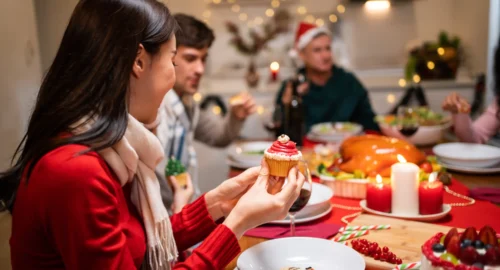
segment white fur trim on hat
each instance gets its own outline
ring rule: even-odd
[[[331,32],[327,29],[324,27],[318,27],[310,29],[300,36],[297,42],[296,46],[297,50],[301,50],[305,48],[314,38],[315,37],[320,34],[325,34],[329,36],[331,36]]]

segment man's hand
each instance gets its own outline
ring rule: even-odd
[[[256,105],[254,100],[252,96],[248,93],[244,92],[235,97],[233,97],[230,101],[230,113],[235,117],[240,120],[245,120],[245,119],[256,111]]]

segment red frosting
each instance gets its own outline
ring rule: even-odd
[[[291,156],[296,155],[299,153],[296,147],[296,143],[292,141],[289,140],[285,143],[280,142],[278,138],[267,151],[270,153],[274,153],[285,154]]]

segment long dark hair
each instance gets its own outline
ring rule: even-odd
[[[112,146],[124,136],[128,121],[128,100],[129,79],[139,46],[143,45],[147,52],[153,55],[159,51],[161,45],[170,40],[177,30],[177,23],[166,6],[155,0],[80,0],[72,15],[55,58],[41,85],[33,112],[26,132],[12,159],[13,166],[5,172],[0,173],[0,202],[12,210],[15,192],[22,178],[27,180],[33,168],[41,157],[50,151],[63,145],[74,144],[92,145],[91,150],[99,150]],[[88,116],[96,120],[87,132],[72,136],[59,136],[73,131],[72,125]]]

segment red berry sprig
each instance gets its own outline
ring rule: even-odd
[[[384,246],[382,249],[376,242],[371,242],[365,239],[355,239],[351,241],[353,249],[366,256],[374,257],[374,259],[393,264],[402,264],[402,259],[397,257],[395,254],[390,251],[388,247]]]

